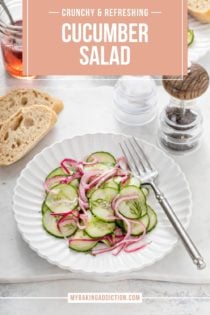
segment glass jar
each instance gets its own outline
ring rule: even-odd
[[[114,115],[117,120],[122,123],[127,125],[134,126],[139,126],[144,125],[152,121],[156,117],[157,111],[157,87],[154,81],[151,77],[147,76],[142,77],[126,76],[122,76],[118,81],[115,87],[114,94]]]
[[[160,122],[159,137],[162,145],[166,148],[175,152],[180,153],[189,152],[198,147],[203,133],[203,118],[199,108],[198,99],[201,95],[205,93],[209,85],[209,79],[208,74],[204,68],[197,64],[192,64],[187,75],[183,77],[172,77],[164,76],[163,84],[165,89],[171,96],[170,102],[162,112],[160,118]]]
[[[12,24],[4,8],[0,5],[0,33],[1,47],[4,65],[7,72],[12,76],[18,78],[33,78],[29,76],[29,77],[23,75],[23,49],[22,40],[23,36],[22,15],[22,0],[9,0],[5,2],[14,21],[14,23]]]
[[[201,137],[203,132],[203,119],[201,113],[199,109],[196,105],[196,101],[181,101],[172,97],[168,105],[165,110],[161,113],[160,120],[161,125],[160,134],[161,143],[169,149],[179,152],[189,151],[197,147],[200,142]]]

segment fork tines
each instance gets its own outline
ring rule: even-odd
[[[118,144],[127,160],[129,167],[132,172],[136,173],[140,176],[148,171],[153,171],[153,168],[148,158],[143,149],[135,137],[133,137],[127,139]]]

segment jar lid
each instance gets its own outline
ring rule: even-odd
[[[156,93],[157,87],[153,79],[149,76],[141,76],[143,77],[137,76],[123,76],[118,80],[117,87],[118,91],[120,90],[124,96],[126,98],[134,101],[135,100],[139,102],[139,101],[150,98],[151,95],[152,97],[155,91]]]
[[[189,69],[188,74],[183,77],[183,79],[182,80],[182,76],[163,76],[163,85],[166,91],[171,95],[176,98],[183,100],[191,100],[197,98],[203,94],[208,89],[209,83],[209,76],[207,72],[201,65],[197,64],[192,64],[190,68]]]

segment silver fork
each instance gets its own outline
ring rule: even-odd
[[[170,205],[168,201],[163,194],[156,184],[156,180],[158,176],[158,172],[152,165],[150,161],[142,148],[135,138],[133,136],[132,140],[128,139],[119,144],[122,151],[128,162],[130,169],[136,176],[140,177],[142,185],[148,185],[152,188],[157,199],[168,218],[171,223],[182,241],[184,245],[194,264],[198,266],[196,267],[201,270],[205,268],[206,266],[203,258],[190,237],[186,231]]]

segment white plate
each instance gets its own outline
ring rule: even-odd
[[[191,47],[189,49],[189,60],[196,62],[197,61],[210,51],[210,24],[203,24],[197,21],[193,18],[189,16],[189,28],[193,30],[195,34],[195,40]]]
[[[26,167],[22,172],[18,180],[15,188],[13,201],[15,216],[19,229],[24,239],[29,245],[35,251],[49,262],[58,266],[72,271],[102,274],[120,273],[137,270],[150,265],[161,259],[172,250],[177,242],[177,237],[173,229],[155,199],[150,201],[150,205],[158,212],[158,224],[155,230],[146,237],[153,242],[148,247],[141,251],[130,254],[122,253],[116,257],[109,253],[94,257],[88,254],[74,252],[68,248],[66,242],[61,239],[57,239],[47,234],[42,227],[41,216],[41,206],[45,196],[43,188],[44,179],[51,170],[57,167],[62,159],[66,157],[71,157],[78,160],[95,151],[107,151],[111,152],[116,156],[122,155],[119,148],[118,143],[126,137],[122,135],[106,134],[89,134],[81,136],[77,136],[71,139],[67,139],[62,142],[57,143],[47,148],[37,155]],[[159,181],[160,186],[169,200],[177,215],[186,228],[189,224],[191,213],[191,193],[188,184],[184,175],[177,164],[161,150],[150,144],[145,142],[141,142],[152,161],[160,172]]]

